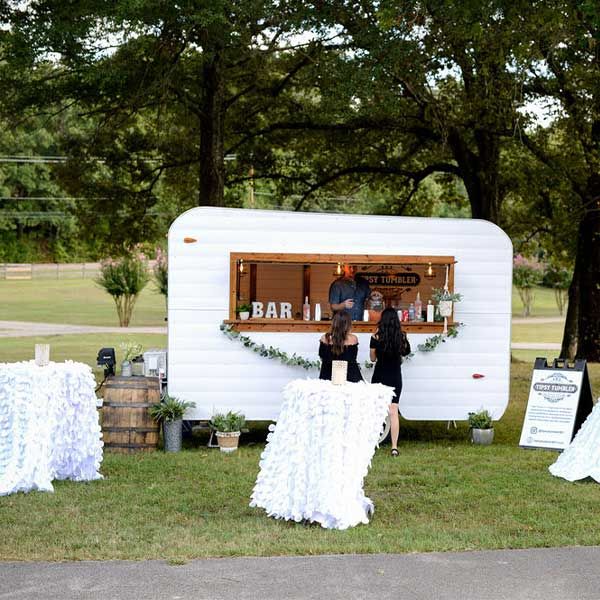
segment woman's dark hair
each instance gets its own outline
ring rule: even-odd
[[[384,353],[396,356],[401,354],[404,349],[404,337],[396,310],[392,308],[385,308],[382,313],[378,324],[377,337]]]
[[[331,330],[326,335],[328,343],[332,346],[331,350],[333,355],[341,355],[344,350],[345,341],[351,328],[351,318],[348,311],[343,310],[335,313],[332,320]]]

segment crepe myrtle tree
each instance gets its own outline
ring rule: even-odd
[[[100,274],[95,281],[101,287],[113,298],[117,310],[120,326],[125,328],[129,326],[136,301],[140,293],[149,281],[148,267],[146,257],[140,253],[130,253],[117,259],[107,259],[101,262]]]
[[[531,315],[531,311],[535,295],[534,290],[535,286],[541,285],[544,266],[534,259],[527,258],[519,254],[514,257],[513,264],[513,282],[518,292],[523,304],[523,316],[527,317]]]

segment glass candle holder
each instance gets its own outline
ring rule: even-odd
[[[49,344],[35,344],[35,364],[38,366],[46,366],[49,364],[50,346]]]

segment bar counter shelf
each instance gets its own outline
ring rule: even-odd
[[[230,325],[236,330],[242,332],[324,332],[329,331],[331,324],[331,320],[309,321],[292,319],[253,318],[246,320],[225,320],[224,324]],[[406,333],[423,334],[433,334],[442,333],[444,324],[440,322],[432,322],[414,321],[402,323],[402,328]],[[356,321],[351,325],[354,333],[374,333],[377,328],[377,322]],[[453,323],[450,319],[449,326]]]

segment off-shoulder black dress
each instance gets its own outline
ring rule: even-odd
[[[357,360],[358,344],[348,345],[344,345],[344,350],[341,355],[333,355],[331,345],[321,341],[319,348],[319,356],[322,362],[319,378],[326,380],[331,380],[332,376],[332,361],[337,360],[348,361],[347,377],[347,381],[352,382],[358,382],[363,380]]]
[[[410,345],[406,336],[403,332],[403,342],[401,352],[394,354],[387,353],[383,351],[382,345],[377,338],[371,336],[370,348],[375,349],[377,358],[371,382],[374,383],[380,383],[395,388],[395,394],[392,403],[398,403],[402,388],[402,375],[401,370],[402,356],[407,356],[411,351]]]

